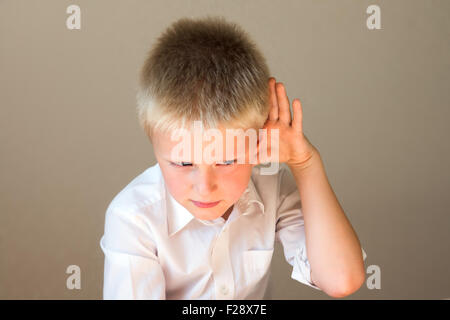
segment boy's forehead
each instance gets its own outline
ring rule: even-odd
[[[252,134],[258,137],[258,131],[253,128],[246,128],[220,127],[212,128],[200,130],[186,129],[185,128],[165,131],[157,131],[159,138],[164,141],[169,141],[172,143],[176,143],[181,140],[181,137],[188,138],[188,137],[192,140],[201,138],[204,141],[212,141],[220,139],[220,138],[224,141],[238,138],[242,138],[247,135],[247,136]]]
[[[181,160],[187,160],[186,156],[174,151],[180,150],[180,148],[191,149],[191,159],[196,150],[202,149],[205,152],[215,154],[214,150],[222,151],[222,155],[221,159],[232,160],[241,157],[245,157],[246,150],[248,150],[251,138],[249,136],[253,136],[252,140],[258,139],[258,131],[252,128],[244,129],[240,128],[222,127],[200,130],[178,129],[161,132],[157,132],[155,142],[157,140],[159,152],[168,159],[176,161]],[[234,158],[228,159],[227,155]]]

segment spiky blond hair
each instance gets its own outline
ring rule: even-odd
[[[200,19],[181,18],[164,31],[150,50],[141,71],[137,96],[137,108],[140,125],[151,138],[154,129],[171,131],[179,128],[192,129],[193,121],[200,121],[205,128],[216,128],[220,125],[235,128],[261,128],[269,114],[268,89],[269,70],[265,59],[247,33],[236,24],[228,22],[221,16],[208,16]]]

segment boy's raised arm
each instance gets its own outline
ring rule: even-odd
[[[364,264],[361,247],[357,236],[338,201],[327,178],[323,162],[318,151],[309,141],[303,133],[302,112],[302,107],[299,99],[294,99],[292,107],[293,115],[291,120],[290,104],[283,83],[277,83],[272,76],[269,80],[270,102],[271,106],[268,118],[264,126],[267,131],[267,143],[257,144],[258,162],[266,162],[268,160],[286,163],[294,176],[302,204],[302,212],[304,221],[306,245],[311,271],[311,281],[332,297],[342,297],[350,294],[360,288],[365,278]],[[270,133],[273,129],[278,130],[279,141],[277,146],[271,147]],[[263,153],[259,149],[260,145],[267,146],[268,150]],[[271,154],[269,158],[261,161],[260,155]]]
[[[295,179],[302,202],[302,210],[305,227],[306,246],[311,267],[311,280],[328,294],[334,297],[344,297],[358,290],[364,281],[365,273],[361,247],[358,238],[340,205],[328,181],[319,153],[315,151],[309,162],[302,166],[288,165]]]

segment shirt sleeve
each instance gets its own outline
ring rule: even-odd
[[[128,212],[115,208],[109,207],[106,213],[105,220],[105,231],[103,236],[100,241],[101,248],[105,255],[104,268],[103,300],[120,299],[126,300],[133,299],[150,299],[154,300],[165,299],[165,281],[163,271],[159,263],[157,255],[156,246],[145,218],[141,212]]]
[[[279,191],[279,203],[277,211],[276,240],[282,243],[286,260],[293,268],[291,278],[316,289],[322,290],[314,284],[311,279],[311,268],[308,260],[306,246],[304,223],[303,215],[301,209],[302,206],[299,193],[293,176],[288,167],[280,166],[278,179]],[[365,260],[367,255],[362,247],[362,252],[363,260]]]
[[[281,164],[278,179],[278,188],[279,192],[278,199],[276,233],[276,240],[282,244],[286,260],[293,268],[290,277],[304,284],[319,290],[322,290],[314,284],[311,279],[311,270],[307,255],[304,225],[304,221],[301,209],[301,203],[299,193],[294,178],[288,169]]]

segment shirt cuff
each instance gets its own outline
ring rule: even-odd
[[[311,271],[310,265],[306,255],[306,251],[303,247],[301,248],[297,248],[294,256],[293,271],[290,277],[304,284],[314,288],[318,290],[323,291],[321,289],[312,283],[310,275]]]

